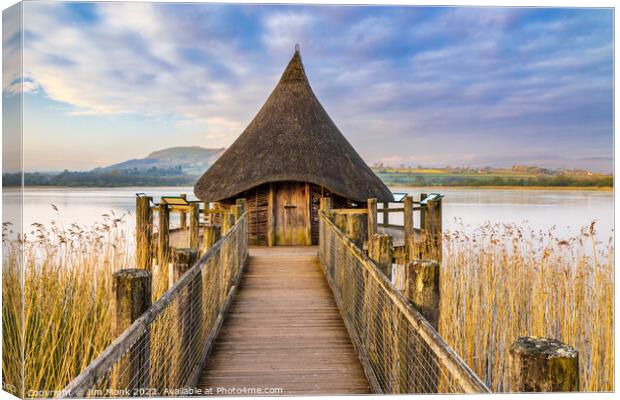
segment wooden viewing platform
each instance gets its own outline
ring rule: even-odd
[[[322,273],[316,246],[308,247],[250,247],[248,262],[239,288],[197,387],[204,389],[212,388],[214,394],[218,394],[218,389],[227,389],[219,394],[238,394],[234,388],[262,389],[267,388],[282,389],[282,392],[264,392],[263,394],[356,394],[370,393],[369,385],[338,310],[337,305]]]

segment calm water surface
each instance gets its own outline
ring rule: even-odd
[[[600,238],[606,238],[613,232],[613,192],[578,190],[548,190],[433,188],[416,188],[394,187],[393,192],[409,192],[418,200],[421,192],[431,193],[435,191],[444,195],[443,210],[443,221],[444,229],[458,229],[471,230],[487,221],[502,223],[514,223],[528,226],[534,229],[547,230],[555,225],[559,234],[569,236],[577,233],[581,227],[589,225],[593,220],[597,220],[597,229]],[[29,188],[24,191],[23,219],[26,233],[29,225],[35,222],[47,224],[53,221],[64,224],[77,223],[81,225],[90,225],[101,220],[103,215],[112,212],[119,216],[128,213],[128,230],[134,223],[135,193],[142,192],[149,194],[157,202],[162,195],[177,195],[181,193],[188,193],[188,199],[194,199],[192,187],[174,187],[152,188]],[[3,192],[3,221],[14,220],[20,211],[20,191],[6,188]],[[392,221],[397,221],[396,215],[392,214]],[[58,213],[52,208],[52,204],[58,208]]]

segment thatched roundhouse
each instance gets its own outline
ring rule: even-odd
[[[318,240],[318,210],[321,196],[331,196],[334,207],[342,208],[365,207],[368,198],[377,198],[379,202],[393,201],[393,197],[390,191],[365,163],[335,125],[314,94],[306,76],[299,51],[297,49],[277,85],[259,112],[240,136],[195,184],[194,193],[201,201],[218,202],[224,205],[234,204],[236,198],[246,198],[249,212],[250,243],[258,245],[305,245],[316,244]]]

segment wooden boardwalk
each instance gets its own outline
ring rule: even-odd
[[[357,354],[353,347],[330,289],[321,270],[316,247],[253,247],[239,288],[200,380],[198,386],[204,390],[211,388],[214,394],[286,394],[338,394],[369,393],[370,389]],[[273,393],[269,388],[282,388],[282,393]],[[220,388],[225,388],[230,391],[222,393]]]

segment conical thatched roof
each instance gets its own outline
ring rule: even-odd
[[[196,183],[194,190],[197,197],[204,201],[217,201],[231,197],[241,192],[264,183],[278,181],[302,181],[320,185],[337,194],[356,201],[362,201],[375,197],[381,202],[394,200],[391,192],[365,163],[341,133],[314,95],[306,76],[299,51],[296,50],[278,84],[256,116],[241,135],[231,146]]]

